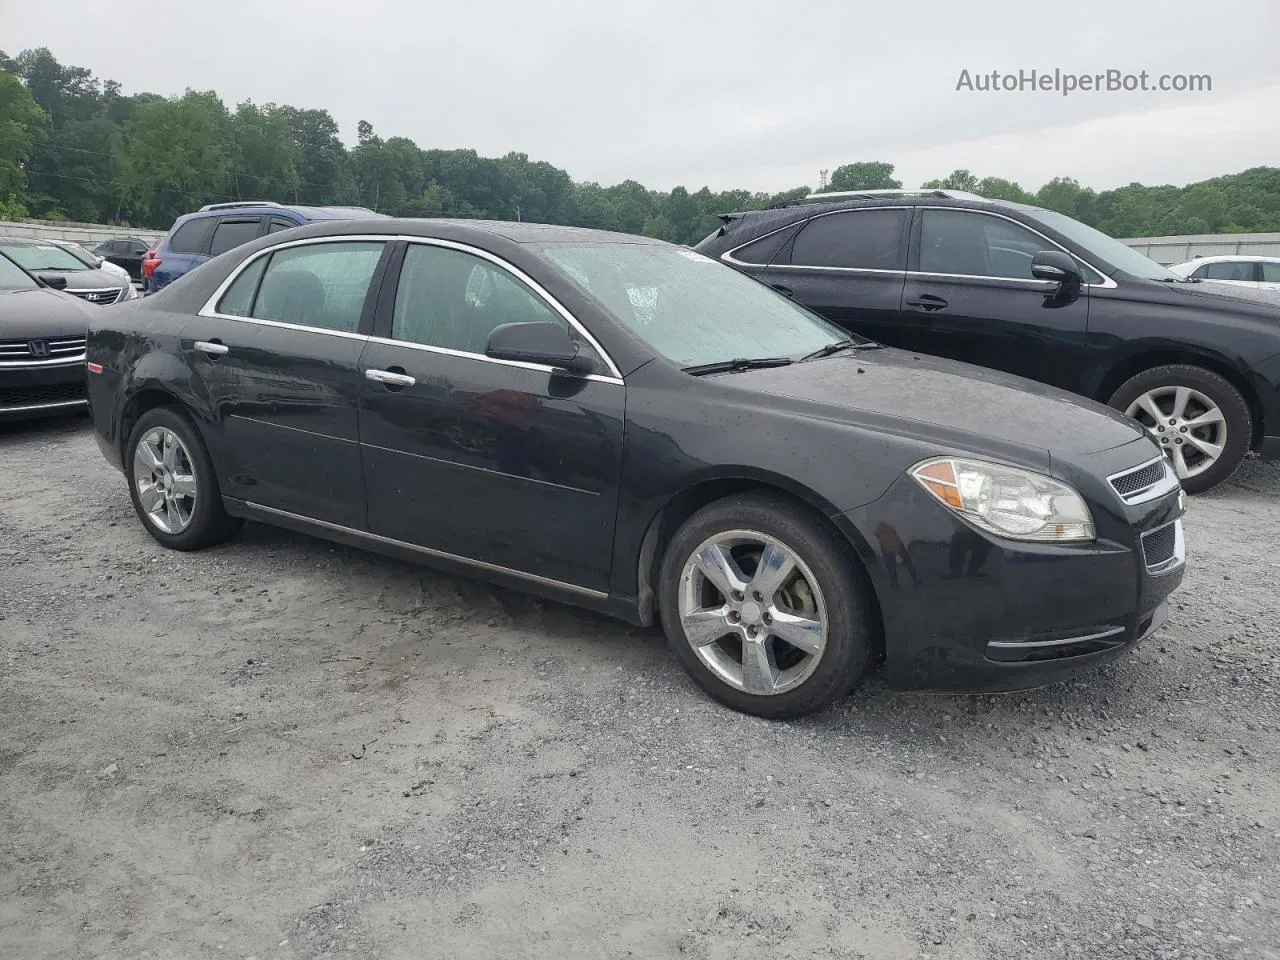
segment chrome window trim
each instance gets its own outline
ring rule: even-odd
[[[263,248],[237,266],[218,286],[197,313],[201,317],[252,323],[410,347],[451,355],[573,376],[548,365],[501,360],[483,355],[386,338],[264,319],[236,316],[219,312],[216,307],[235,280],[254,262],[277,251],[294,247],[327,243],[352,242],[378,242],[387,243],[398,241],[452,249],[478,257],[506,272],[531,290],[566,321],[604,360],[611,375],[593,374],[578,378],[621,384],[623,380],[618,367],[594,336],[560,302],[520,269],[491,253],[471,245],[443,239],[390,234],[382,235],[355,234],[289,240]]]
[[[481,354],[424,344],[371,335],[366,338],[369,342],[421,351],[440,355],[520,368],[584,380],[621,385],[625,382],[619,377],[596,374],[576,374],[547,365],[538,363],[500,359]]]
[[[404,549],[434,558],[459,563],[481,570],[515,577],[524,580],[598,599],[607,599],[609,595],[600,591],[507,567],[454,554],[383,536],[366,531],[312,518],[248,501],[242,501],[249,509],[351,536]]]
[[[827,212],[817,216],[854,213],[866,210],[894,209],[945,210],[995,217],[1010,222],[1035,234],[1053,247],[1082,263],[1103,279],[1101,283],[1083,283],[1082,287],[1092,289],[1114,289],[1119,286],[1112,278],[1089,261],[1072,252],[1037,229],[1017,219],[997,212],[961,207],[928,204],[916,207],[905,205],[885,205]],[[931,277],[970,280],[974,279],[1033,285],[1042,288],[1052,287],[1052,281],[1043,281],[1030,278],[1012,278],[981,275],[936,273],[927,271],[889,270],[877,268],[808,266],[788,264],[773,264],[767,269],[794,270],[813,270],[857,274],[901,274],[909,276]],[[755,264],[738,260],[733,254],[751,244],[793,227],[800,221],[794,221],[789,224],[747,241],[721,254],[722,261],[735,266],[763,269],[765,264]],[[819,217],[812,217],[802,222],[808,222]]]
[[[1162,453],[1144,462],[1121,470],[1106,477],[1107,484],[1115,496],[1127,505],[1139,505],[1166,496],[1180,488],[1181,484],[1167,457]],[[1114,485],[1115,480],[1146,468],[1157,462],[1162,462],[1165,468],[1164,477],[1147,487],[1139,489],[1128,497],[1121,495]]]
[[[40,360],[6,361],[0,360],[0,368],[7,369],[32,368],[46,369],[64,366],[83,365],[86,360],[86,353],[82,352],[77,355]]]

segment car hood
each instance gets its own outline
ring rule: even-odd
[[[888,420],[910,421],[918,425],[913,431],[960,447],[984,439],[1071,460],[1127,444],[1146,435],[1135,422],[1111,409],[1080,396],[997,371],[934,357],[888,348],[844,352],[827,358],[721,376],[739,390],[822,405],[826,410],[812,412],[855,422],[869,414],[877,426]]]
[[[1171,294],[1182,299],[1193,301],[1202,308],[1248,315],[1280,323],[1280,291],[1248,287],[1242,284],[1229,284],[1210,281],[1160,284]]]
[[[71,295],[45,288],[32,290],[0,291],[0,340],[58,337],[63,336],[86,336],[93,309],[97,309]]]

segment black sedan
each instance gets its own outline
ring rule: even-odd
[[[479,576],[646,624],[660,620],[678,658],[704,690],[734,708],[772,718],[817,711],[852,689],[879,657],[892,684],[936,689],[1003,690],[1037,685],[1118,656],[1161,625],[1183,572],[1182,489],[1158,446],[1136,423],[1092,401],[991,371],[884,348],[854,338],[761,284],[688,249],[635,237],[529,224],[386,220],[314,224],[239,246],[154,295],[95,315],[89,337],[90,405],[100,449],[123,473],[144,528],[163,545],[186,551],[222,541],[250,518]]]
[[[149,242],[137,237],[119,237],[102,242],[93,248],[93,253],[99,257],[126,270],[133,281],[142,282],[142,263],[155,241]]]
[[[85,347],[90,308],[74,297],[50,288],[5,256],[0,253],[0,420],[21,419],[80,411],[85,408]]]

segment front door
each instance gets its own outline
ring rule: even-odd
[[[207,392],[207,414],[214,422],[216,453],[226,496],[314,519],[356,528],[364,527],[365,497],[358,441],[358,404],[364,382],[358,361],[367,341],[361,319],[372,319],[371,284],[386,244],[380,241],[317,242],[284,248],[253,260],[232,282],[211,315],[197,315],[183,331],[182,353]]]
[[[483,354],[490,332],[504,322],[551,321],[570,326],[563,316],[503,264],[481,253],[433,243],[408,242],[394,291],[383,291],[376,330],[360,363],[366,377],[360,411],[361,448],[368,493],[368,529],[375,534],[467,559],[601,592],[608,591],[623,437],[624,387],[617,378],[569,376],[543,366],[492,360]]]
[[[1089,299],[1087,284],[1075,298],[1065,300],[1057,296],[1058,285],[1031,277],[1031,259],[1037,251],[1058,248],[1048,240],[1008,218],[976,211],[923,207],[918,211],[900,315],[904,347],[1001,370],[1078,392],[1083,370]],[[1101,281],[1083,265],[1087,281]]]

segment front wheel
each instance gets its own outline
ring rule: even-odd
[[[1189,493],[1203,492],[1225,480],[1236,470],[1248,451],[1252,435],[1252,419],[1247,402],[1230,382],[1214,372],[1192,365],[1172,364],[1147,370],[1129,379],[1110,397],[1110,405],[1136,420],[1147,429],[1172,462],[1184,488]]]
[[[779,496],[734,496],[709,505],[685,521],[665,551],[660,577],[660,615],[669,643],[684,668],[709,695],[736,710],[772,719],[794,718],[821,710],[852,690],[868,671],[875,649],[875,621],[862,573],[837,533],[805,509]]]

